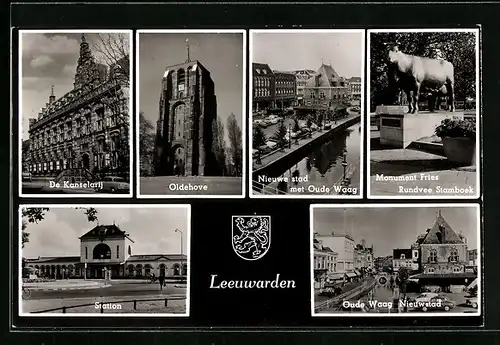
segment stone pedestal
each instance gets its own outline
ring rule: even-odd
[[[405,148],[414,141],[434,135],[435,129],[444,119],[453,117],[464,118],[463,112],[452,112],[440,111],[432,112],[424,111],[414,114],[409,114],[404,111],[408,107],[398,106],[383,106],[380,113],[380,143],[395,148]],[[376,109],[378,113],[379,108]]]

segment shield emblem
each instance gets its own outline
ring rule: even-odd
[[[268,252],[270,246],[271,236],[271,216],[252,215],[254,216],[232,216],[232,243],[233,249],[238,256],[244,260],[253,261],[260,259]]]

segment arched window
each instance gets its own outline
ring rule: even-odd
[[[451,250],[449,260],[450,258],[450,262],[458,262],[459,260],[458,250],[456,248],[452,248]]]
[[[147,264],[144,266],[145,272],[144,272],[146,276],[149,276],[151,273],[151,267],[152,269],[151,265]]]
[[[179,264],[175,264],[173,267],[173,275],[175,276],[179,276],[180,274],[180,269]]]
[[[178,70],[177,71],[177,84],[178,90],[179,92],[183,92],[185,90],[185,86],[186,78],[185,71],[184,69],[180,69]]]
[[[139,265],[136,265],[137,276],[140,277],[142,276],[142,268],[143,268],[141,264],[137,264]]]
[[[134,266],[132,265],[128,265],[128,274],[129,276],[133,276],[134,274]]]
[[[174,109],[173,132],[173,138],[171,139],[182,139],[184,133],[185,111],[186,107],[183,103],[177,105]]]
[[[431,249],[429,253],[428,262],[431,263],[437,263],[437,251],[435,249]]]
[[[88,259],[88,248],[89,247],[85,246],[85,259]]]
[[[111,259],[111,251],[110,247],[107,244],[101,243],[96,246],[95,247],[93,251],[93,259]]]

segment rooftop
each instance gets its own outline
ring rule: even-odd
[[[433,226],[427,233],[424,239],[423,238],[422,244],[464,244],[464,241],[456,234],[448,223],[441,214],[440,210],[437,215],[436,220]]]

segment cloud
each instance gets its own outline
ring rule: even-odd
[[[31,54],[35,55],[37,54],[50,55],[67,54],[75,51],[79,51],[79,42],[75,39],[69,38],[66,36],[61,35],[51,36],[50,37],[43,34],[25,33],[22,36],[22,46],[23,54]]]
[[[41,55],[31,60],[30,65],[31,67],[36,68],[43,67],[50,64],[54,62],[54,59],[46,55]]]

